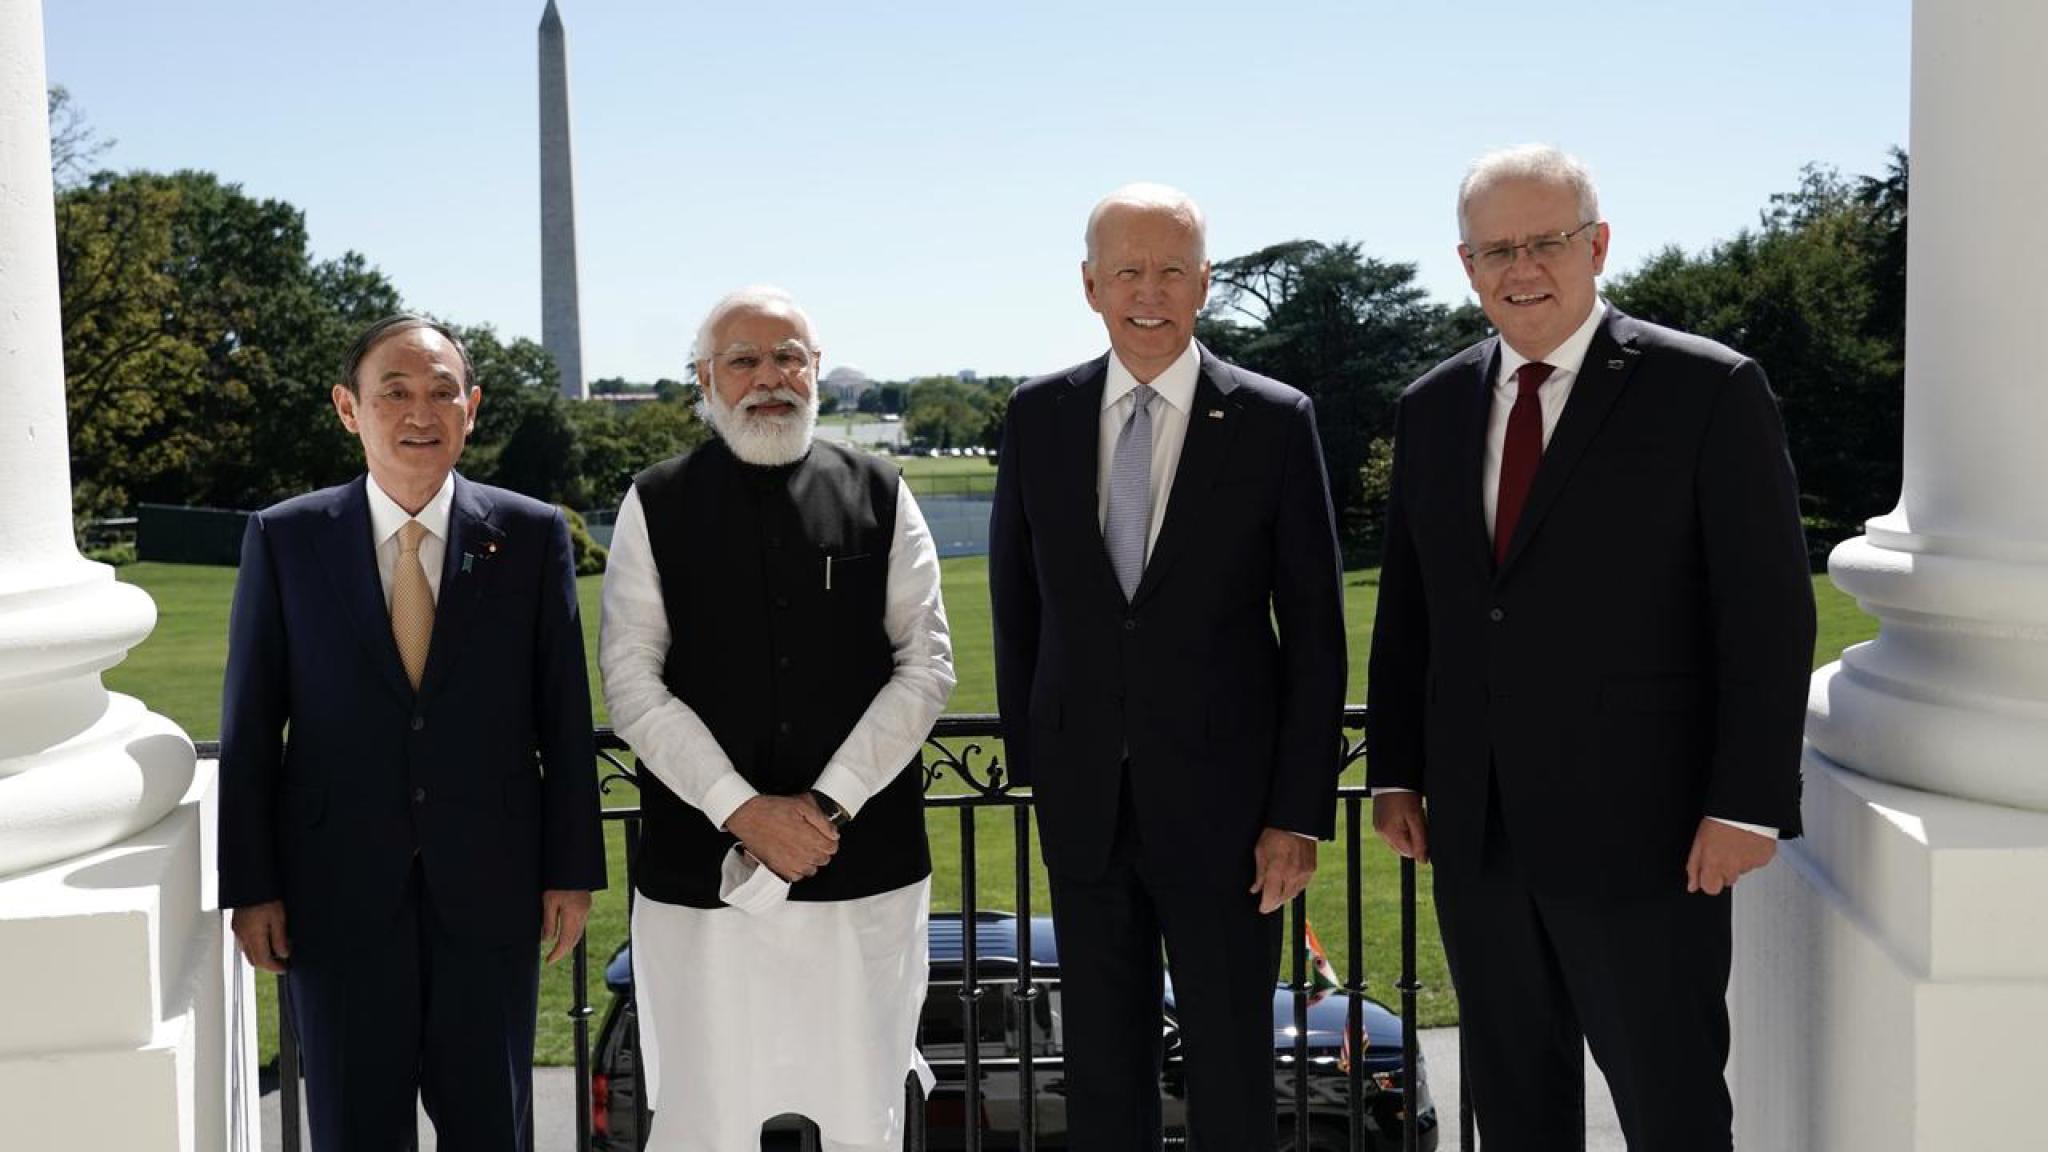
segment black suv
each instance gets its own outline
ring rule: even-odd
[[[981,1086],[977,1118],[984,1149],[1016,1148],[1022,1107],[1019,1068],[1025,1030],[1015,990],[1018,976],[1018,920],[1009,913],[985,912],[975,916],[976,970],[982,990],[976,1015]],[[1348,1147],[1348,1074],[1342,1040],[1351,998],[1341,991],[1330,991],[1308,1005],[1309,1125],[1305,1140],[1295,1140],[1294,995],[1277,985],[1273,1001],[1275,1082],[1280,1112],[1279,1152],[1337,1152]],[[927,1149],[961,1149],[966,1125],[963,930],[958,913],[937,913],[930,918],[930,984],[919,1022],[918,1044],[938,1081],[927,1103]],[[629,943],[615,952],[604,973],[613,997],[595,1043],[592,1096],[597,1149],[627,1152],[635,1148],[637,1082],[631,964]],[[1065,1147],[1064,1049],[1057,946],[1050,918],[1038,917],[1031,922],[1030,980],[1040,993],[1030,1001],[1037,1148]],[[1403,1023],[1383,1005],[1366,998],[1361,1015],[1367,1042],[1362,1071],[1368,1148],[1397,1152],[1409,1097],[1402,1084]],[[1186,1104],[1174,994],[1169,983],[1161,1009],[1166,1053],[1161,1079],[1163,1116],[1169,1147],[1185,1143]],[[1437,1120],[1424,1069],[1418,1062],[1415,1098],[1423,1152],[1437,1147]],[[770,1122],[764,1147],[774,1147],[778,1132],[795,1133],[794,1117]]]

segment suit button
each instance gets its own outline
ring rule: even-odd
[[[1138,627],[1138,621],[1134,618],[1126,618],[1123,625],[1125,631],[1135,631]]]
[[[426,790],[422,787],[416,787],[413,792],[412,799],[415,804],[423,804],[426,800]]]
[[[410,728],[414,731],[422,731],[425,725],[423,716],[416,715],[411,718]]]
[[[1493,622],[1497,623],[1503,621],[1505,617],[1505,613],[1503,609],[1499,607],[1493,607],[1488,614],[1488,618]]]
[[[790,735],[792,731],[792,724],[786,720],[777,722],[777,731],[779,735],[786,736]]]
[[[778,536],[771,536],[766,539],[766,546],[771,549],[776,549],[782,547],[782,539]]]
[[[790,606],[788,598],[779,596],[774,600],[774,606],[778,609],[786,609]]]
[[[776,666],[779,670],[788,670],[792,665],[791,657],[786,656],[777,657]]]

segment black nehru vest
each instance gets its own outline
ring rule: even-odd
[[[741,463],[720,440],[655,466],[636,477],[672,637],[663,675],[668,689],[704,721],[740,774],[760,793],[787,796],[808,790],[893,673],[893,650],[884,625],[889,552],[893,541],[898,487],[897,472],[876,459],[821,441],[796,465],[768,468]],[[791,900],[834,901],[874,895],[915,882],[931,872],[923,817],[921,760],[915,758],[844,827],[833,862],[790,888]],[[736,840],[645,772],[639,774],[645,829],[635,870],[638,891],[658,901],[702,908],[719,908],[720,868]]]

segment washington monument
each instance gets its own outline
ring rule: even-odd
[[[580,312],[566,34],[554,0],[548,0],[538,31],[539,61],[542,287],[542,344],[556,362],[562,394],[572,399],[587,399],[581,356]]]

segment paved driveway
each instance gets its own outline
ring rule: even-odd
[[[575,1145],[575,1104],[573,1070],[566,1068],[537,1068],[535,1074],[536,1149],[540,1152],[573,1152]],[[1433,1092],[1445,1125],[1441,1152],[1453,1152],[1457,1147],[1456,1107],[1459,1089],[1456,1029],[1423,1029],[1420,1041]],[[1587,1067],[1588,1152],[1627,1152],[1605,1082],[1588,1058]],[[263,1147],[266,1152],[280,1152],[278,1095],[273,1091],[262,1098]],[[420,1152],[434,1152],[436,1145],[431,1127],[422,1114]]]

